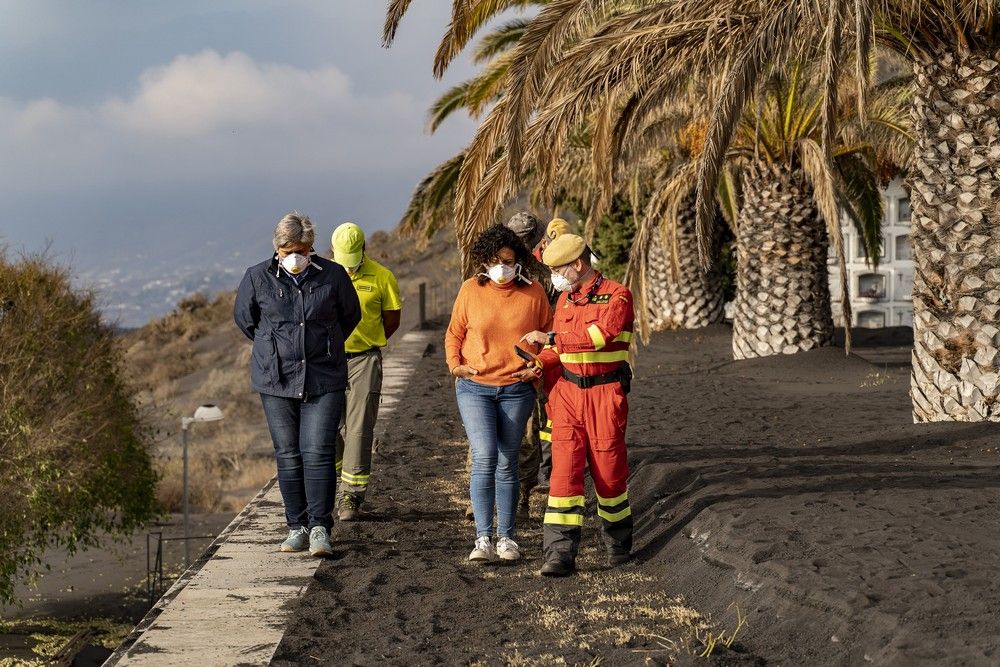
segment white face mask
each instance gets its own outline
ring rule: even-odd
[[[309,257],[296,253],[291,253],[281,260],[281,266],[289,273],[293,275],[297,275],[306,269],[310,265],[311,261]]]
[[[511,267],[504,264],[499,264],[488,267],[486,275],[495,283],[499,285],[504,285],[510,282],[514,279],[518,272],[519,267]]]
[[[567,278],[561,274],[553,271],[551,275],[551,281],[554,288],[561,292],[568,292],[572,291],[573,283]]]

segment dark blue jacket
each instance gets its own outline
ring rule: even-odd
[[[359,300],[346,271],[338,264],[314,255],[313,264],[297,286],[274,258],[249,268],[238,289],[234,309],[234,318],[238,327],[253,343],[251,366],[251,382],[254,391],[275,396],[301,398],[345,389],[347,383],[344,342],[361,319]]]

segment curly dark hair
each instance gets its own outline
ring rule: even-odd
[[[472,262],[476,265],[486,265],[496,259],[503,248],[509,248],[514,252],[517,263],[526,271],[529,264],[529,252],[527,248],[515,233],[504,225],[498,223],[488,228],[479,235],[473,243],[470,252]],[[480,285],[485,284],[489,279],[479,274],[477,278]]]

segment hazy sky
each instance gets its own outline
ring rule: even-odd
[[[54,254],[86,275],[111,266],[155,274],[164,263],[197,266],[230,261],[230,250],[241,251],[247,263],[268,251],[272,226],[289,209],[310,213],[321,231],[323,250],[334,226],[350,218],[370,231],[394,227],[417,180],[468,141],[475,125],[465,117],[455,117],[431,137],[424,132],[427,107],[440,92],[475,71],[465,58],[455,64],[444,83],[431,77],[431,62],[451,4],[445,0],[415,1],[391,50],[380,47],[385,0],[0,0],[0,242],[11,248],[38,249],[51,240]]]

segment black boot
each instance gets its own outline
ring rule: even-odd
[[[516,513],[516,521],[518,525],[523,526],[529,522],[530,518],[530,495],[524,493],[520,496]]]
[[[544,563],[541,569],[540,574],[547,577],[565,577],[571,574],[575,571],[575,563],[572,561],[567,561],[556,558],[552,558]]]
[[[608,562],[610,566],[614,567],[622,565],[630,561],[631,559],[631,554],[627,552],[618,552],[610,551],[608,554]]]

